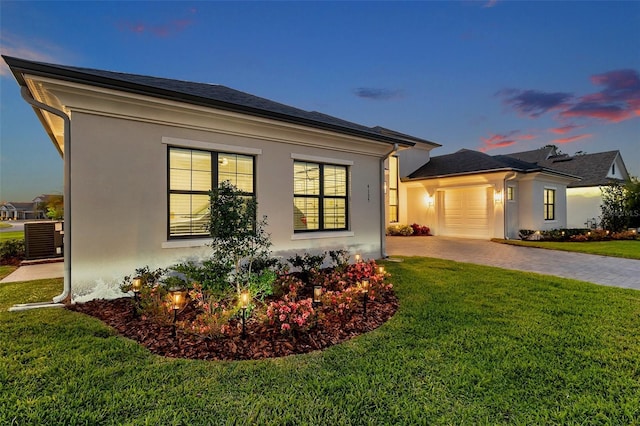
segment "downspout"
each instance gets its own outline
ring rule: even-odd
[[[508,234],[508,220],[507,207],[508,203],[507,196],[507,181],[514,179],[517,175],[517,172],[511,172],[511,175],[507,174],[504,179],[503,186],[503,216],[504,214],[503,223],[504,224],[503,237],[505,239],[509,239]]]
[[[63,149],[64,171],[64,221],[65,223],[63,240],[64,248],[64,281],[63,292],[59,295],[53,298],[53,304],[59,304],[70,300],[71,290],[71,176],[70,139],[71,124],[69,116],[62,111],[35,100],[26,86],[21,86],[21,95],[24,100],[35,108],[44,110],[63,119],[64,123],[64,145]],[[43,307],[47,305],[38,304],[38,307]]]
[[[398,149],[398,143],[394,143],[393,148],[380,159],[380,189],[381,193],[380,214],[380,227],[381,249],[381,254],[382,258],[387,258],[388,256],[386,252],[386,199],[384,189],[385,180],[384,171],[384,163],[388,157],[394,154]]]

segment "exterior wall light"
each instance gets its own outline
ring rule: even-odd
[[[497,204],[501,204],[503,200],[502,191],[500,190],[496,190],[494,193],[494,203]]]
[[[424,201],[428,208],[429,207],[433,207],[434,203],[434,196],[432,196],[427,193],[424,197]]]

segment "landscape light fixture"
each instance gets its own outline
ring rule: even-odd
[[[314,307],[316,307],[320,304],[321,300],[322,292],[322,286],[320,285],[314,285],[313,290],[313,303]]]
[[[137,317],[138,310],[137,310],[139,303],[139,294],[142,288],[142,278],[138,276],[139,277],[135,277],[132,281],[132,287],[131,287],[134,294],[134,306],[133,311],[134,317]]]
[[[169,294],[171,301],[171,307],[173,311],[172,332],[172,337],[176,338],[176,326],[177,312],[185,307],[187,302],[187,290],[183,288],[172,288],[169,290]]]
[[[380,275],[383,275],[384,277],[385,271],[385,270],[384,266],[379,266],[378,270]]]
[[[363,303],[363,314],[366,318],[367,313],[366,308],[367,307],[368,295],[370,284],[369,279],[363,279],[361,283],[361,287],[363,294],[364,292]]]
[[[242,336],[245,337],[246,335],[246,324],[245,326],[246,318],[246,311],[248,307],[250,299],[250,294],[246,291],[245,291],[240,294],[240,301],[242,312]]]
[[[356,263],[360,263],[361,259],[361,255],[359,254],[355,254],[355,261]]]

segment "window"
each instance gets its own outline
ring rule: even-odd
[[[515,199],[515,188],[512,186],[507,186],[507,200],[510,201],[514,201]]]
[[[553,189],[544,188],[544,220],[555,220],[555,195],[556,191]]]
[[[222,153],[182,148],[169,147],[168,163],[168,183],[169,189],[168,216],[169,238],[194,237],[201,237],[208,236],[209,191],[223,181],[228,181],[237,187],[248,196],[254,196],[254,160],[253,156],[228,153]]]
[[[399,203],[398,194],[398,157],[394,156],[389,157],[389,222],[393,223],[397,223],[399,220],[399,216],[398,207]]]
[[[611,174],[614,175],[615,175],[615,164],[612,164],[611,170]]]
[[[347,183],[347,166],[335,165],[298,161],[294,161],[294,204],[293,208],[294,224],[294,232],[330,230],[346,230],[348,222]]]

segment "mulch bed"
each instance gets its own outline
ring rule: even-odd
[[[111,300],[98,299],[85,303],[69,305],[67,309],[96,317],[115,329],[120,334],[138,342],[155,354],[167,357],[209,360],[243,360],[272,358],[305,353],[326,348],[375,329],[392,317],[397,310],[398,302],[392,291],[386,297],[367,302],[367,316],[359,310],[343,321],[334,321],[324,320],[306,332],[283,334],[273,328],[257,321],[249,320],[246,325],[246,336],[241,336],[241,326],[237,322],[232,334],[214,338],[187,332],[178,328],[174,338],[172,324],[133,315],[133,301],[130,297]],[[178,321],[183,321],[196,316],[195,310],[190,305],[178,314]]]

